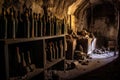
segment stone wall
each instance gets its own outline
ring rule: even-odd
[[[118,23],[118,17],[117,12],[115,8],[114,4],[113,4],[109,2],[105,2],[107,3],[103,3],[96,5],[95,5],[89,8],[88,13],[90,13],[88,17],[88,29],[93,32],[98,39],[98,43],[99,47],[100,47],[104,46],[102,45],[107,46],[108,39],[109,40],[117,40],[118,32],[118,26],[119,28]],[[92,11],[92,13],[90,9],[93,8]],[[89,17],[90,16],[92,17]]]

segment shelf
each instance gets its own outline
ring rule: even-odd
[[[23,80],[28,79],[29,79],[39,74],[45,70],[43,69],[35,69],[34,71],[27,74],[26,75],[25,79]]]
[[[1,55],[6,56],[2,59],[5,61],[6,61],[6,65],[3,65],[7,68],[5,68],[6,72],[5,70],[5,75],[4,80],[27,80],[32,79],[39,76],[39,78],[43,78],[43,80],[45,76],[44,73],[45,73],[44,71],[48,69],[53,68],[57,69],[59,66],[60,65],[64,66],[63,62],[65,59],[64,55],[62,54],[66,54],[64,52],[66,51],[64,50],[65,44],[65,35],[57,35],[53,36],[45,36],[41,37],[27,38],[23,38],[7,39],[0,39],[0,49],[2,53]],[[48,54],[47,56],[45,49],[46,51],[46,44],[50,43],[48,42],[52,42],[55,45],[54,41],[55,42],[57,43],[58,50],[59,52],[60,50],[59,55],[63,55],[61,56],[58,57],[60,58],[52,60],[51,62],[46,60],[48,59],[47,58]],[[29,63],[35,64],[35,65],[37,69],[34,70],[34,71],[26,73],[16,74],[17,72],[15,71],[21,71],[22,69],[25,70],[21,67],[23,66],[18,67],[18,62],[22,62],[22,65],[25,65]],[[59,45],[60,43],[60,42],[62,42],[61,45],[62,43],[63,48],[62,49],[58,49],[61,47]]]
[[[32,72],[30,72],[26,74],[26,75],[21,78],[23,79],[19,79],[19,77],[13,77],[9,79],[11,80],[26,80],[30,79],[35,76],[36,76],[45,70],[43,69],[36,69]]]
[[[4,44],[9,44],[18,43],[25,42],[34,41],[46,39],[50,39],[55,38],[64,37],[66,35],[58,35],[60,36],[57,35],[55,36],[47,36],[41,37],[29,38],[22,38],[10,39],[0,39],[0,41],[6,43]]]
[[[64,37],[66,35],[57,35],[53,36],[49,36],[43,37],[45,39],[51,39],[55,38]]]
[[[47,68],[51,67],[61,61],[65,59],[64,56],[63,58],[51,60],[53,61],[49,62],[51,61],[47,61],[47,63],[45,65],[45,69],[49,69]]]

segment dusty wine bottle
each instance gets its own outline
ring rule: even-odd
[[[15,31],[16,33],[15,28],[16,26],[15,25],[14,12],[14,8],[12,8],[14,7],[10,8],[10,13],[8,19],[8,23],[7,27],[8,25],[7,30],[7,38],[13,38],[14,39],[16,34]]]
[[[34,37],[34,20],[32,10],[30,7],[29,11],[29,15],[30,27],[30,37]]]
[[[21,63],[21,59],[19,47],[16,47],[16,52],[17,50],[16,54],[17,52],[17,59],[18,63]]]
[[[60,58],[64,57],[63,56],[63,43],[61,39],[59,42],[59,45],[60,49],[59,50],[60,54]]]
[[[28,64],[27,58],[28,59],[27,57],[29,56],[26,56],[26,54],[22,52],[22,64],[24,69],[26,73],[29,72],[31,72],[31,70]]]
[[[22,53],[22,63],[23,67],[26,67],[27,64],[26,63],[24,53],[22,51],[21,55]]]
[[[64,20],[64,18],[61,22],[61,34],[64,34],[65,32]]]
[[[62,31],[61,28],[62,30],[61,26],[62,28],[61,21],[62,20],[59,20],[59,24],[58,29],[59,27],[58,31],[59,29],[59,34],[60,36]]]
[[[55,53],[56,55],[55,50],[55,46],[53,42],[52,43],[52,56],[54,60],[55,58]]]
[[[32,64],[32,63],[31,59],[32,61],[30,51],[27,51],[28,57],[28,67],[30,70],[31,71],[35,70],[36,68],[35,64]]]
[[[48,60],[50,59],[48,54],[49,54],[48,48],[49,50],[48,42],[45,42],[45,48],[46,58],[44,55],[45,60],[45,64],[46,64],[46,60],[50,61]]]
[[[30,23],[29,18],[28,11],[27,9],[25,13],[24,26],[24,36],[25,38],[29,38],[30,36]]]
[[[24,63],[23,62],[23,56],[20,52],[20,47],[16,47],[16,51],[17,61],[18,63],[16,65],[16,71],[14,72],[17,72],[15,75],[19,76],[20,80],[22,77],[23,76],[26,74],[25,68],[24,70],[23,64],[26,64]]]
[[[14,35],[15,33],[14,37],[16,38],[17,36],[18,24],[18,18],[17,17],[18,13],[15,11],[14,10],[14,14],[15,26],[15,31]]]
[[[55,59],[58,59],[58,48],[57,41],[53,44],[55,44]]]
[[[47,18],[46,23],[46,36],[50,36],[51,34],[51,28],[50,17],[46,15]]]
[[[39,12],[38,21],[38,37],[41,37],[42,35],[42,30],[43,26],[41,18],[41,14]]]
[[[37,16],[38,16],[37,13],[34,13],[34,36],[37,37],[38,37],[38,30],[37,32],[38,28],[38,26],[37,19],[38,21]]]
[[[52,52],[53,54],[52,49],[52,42],[49,42],[48,45],[49,49],[48,47],[49,54],[48,54],[50,57],[50,61],[54,60],[53,59]]]
[[[51,36],[55,35],[54,34],[54,20],[52,16],[51,21],[51,26],[50,24],[51,28]]]
[[[30,51],[27,51],[28,57],[28,64],[31,64],[31,60]]]
[[[42,17],[43,28],[43,32],[42,35],[45,36],[46,36],[46,19],[44,14]]]
[[[54,35],[58,34],[57,33],[57,28],[56,24],[57,26],[56,21],[56,17],[54,15],[53,19],[54,31]]]
[[[16,26],[18,26],[16,30],[17,31],[16,36],[18,38],[22,38],[24,34],[23,33],[24,26],[23,25],[23,20],[22,20],[20,11],[18,11],[17,19],[18,21],[18,25]]]
[[[7,23],[6,12],[4,8],[2,8],[2,13],[0,21],[0,39],[6,39],[7,37]]]

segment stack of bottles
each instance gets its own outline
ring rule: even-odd
[[[11,64],[9,69],[10,71],[10,75],[11,77],[18,76],[20,77],[18,78],[23,78],[21,77],[30,72],[32,72],[37,68],[35,62],[34,63],[34,58],[32,54],[33,52],[29,50],[19,46],[17,46],[15,50],[15,52],[16,52],[14,56],[12,54],[10,57],[11,61],[10,59],[10,64]],[[12,62],[13,61],[15,62]]]
[[[63,52],[64,54],[63,50],[64,52],[63,48],[64,50],[63,45],[63,40],[60,40],[56,41],[46,41],[46,53],[47,57],[46,57],[48,61],[52,62],[53,60],[63,58],[64,55]]]
[[[36,37],[47,36],[51,36],[65,34],[67,31],[67,26],[66,28],[64,18],[63,20],[57,19],[55,16],[51,15],[53,16],[48,16],[48,14],[44,14],[42,15],[39,13],[35,13],[31,10],[33,9],[27,9],[21,13],[19,12],[21,11],[17,11],[12,7],[8,10],[4,8],[2,8],[2,12],[0,16],[0,39],[7,39],[24,38],[31,38]]]

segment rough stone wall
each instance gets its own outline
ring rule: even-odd
[[[89,19],[88,24],[89,27],[88,27],[90,31],[94,32],[95,35],[98,39],[98,47],[102,47],[104,45],[106,48],[108,40],[117,40],[118,30],[118,26],[119,28],[118,23],[118,17],[117,12],[115,8],[114,4],[113,4],[109,2],[106,3],[104,3],[96,5],[93,7],[93,14],[89,14],[90,16],[92,15],[92,17],[88,18]],[[87,12],[90,13],[92,12]]]
[[[75,13],[76,19],[76,23],[77,31],[81,31],[84,27],[86,30],[88,25],[87,24],[87,13],[86,9],[89,8],[87,7],[91,5],[87,2],[86,4],[85,2],[84,8],[83,6],[81,10],[81,7],[79,8],[78,9]]]

